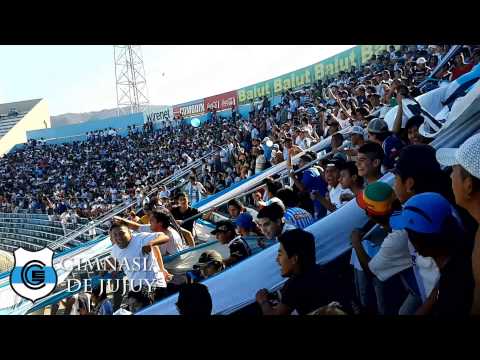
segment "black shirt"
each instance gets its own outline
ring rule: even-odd
[[[289,307],[292,311],[296,310],[299,315],[305,315],[333,301],[339,301],[335,298],[334,283],[334,277],[319,265],[315,265],[312,269],[301,275],[290,277],[281,290],[281,303]]]
[[[432,309],[432,315],[436,317],[461,317],[468,316],[470,312],[473,300],[474,280],[472,270],[471,255],[467,253],[466,255],[452,257],[444,267],[440,270],[439,291],[437,300]]]
[[[235,263],[242,260],[247,257],[251,255],[251,249],[242,237],[238,236],[239,237],[234,238],[228,245],[230,252],[230,257],[236,259]]]
[[[197,209],[189,207],[185,212],[180,212],[180,207],[176,207],[171,210],[171,213],[175,220],[184,220],[198,214],[199,212]],[[181,225],[181,227],[191,232],[193,231],[193,225],[195,220],[189,220]]]

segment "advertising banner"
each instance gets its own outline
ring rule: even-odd
[[[165,121],[173,119],[173,107],[169,106],[149,106],[144,112],[144,122],[152,122]]]
[[[202,100],[198,100],[173,106],[173,116],[182,115],[185,117],[188,117],[201,115],[205,113],[205,106],[204,99],[200,99]]]
[[[359,45],[315,64],[306,67],[263,82],[258,83],[238,90],[238,104],[242,105],[250,102],[256,98],[266,96],[270,97],[279,95],[284,91],[291,88],[297,89],[315,82],[332,76],[342,71],[349,71],[353,65],[358,66],[367,62],[373,54],[378,54],[385,50],[388,50],[389,45]]]
[[[234,91],[229,92],[218,95],[205,98],[204,103],[205,103],[204,107],[207,112],[209,108],[214,108],[218,111],[226,110],[237,104],[237,93],[238,92]]]

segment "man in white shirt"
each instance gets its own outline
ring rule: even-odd
[[[110,229],[110,234],[113,244],[111,252],[112,257],[121,264],[132,288],[136,289],[144,287],[148,287],[156,301],[167,295],[166,289],[167,285],[165,279],[171,276],[164,268],[162,256],[158,250],[157,246],[167,243],[170,237],[163,233],[138,233],[133,235],[128,227],[124,224],[119,224],[117,220]]]
[[[199,201],[205,196],[207,195],[207,191],[201,183],[197,181],[195,175],[190,175],[188,184],[186,184],[185,188],[185,192],[187,193],[189,198],[189,202],[193,204]]]

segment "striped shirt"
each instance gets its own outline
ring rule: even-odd
[[[310,213],[303,209],[296,207],[288,208],[285,212],[284,216],[286,224],[290,224],[300,229],[304,229],[314,223],[314,219]]]

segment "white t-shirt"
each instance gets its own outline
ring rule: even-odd
[[[409,240],[407,241],[408,247],[414,267],[413,268],[414,272],[420,292],[421,297],[423,302],[429,296],[434,287],[437,283],[440,277],[440,273],[438,268],[433,258],[429,257],[424,257],[419,255]]]
[[[388,234],[382,243],[378,252],[370,261],[368,265],[373,274],[381,281],[385,281],[394,275],[412,266],[413,265],[412,260],[408,247],[408,233],[404,230],[394,230],[393,232]]]
[[[141,285],[146,286],[146,280],[150,284],[157,287],[167,287],[164,275],[160,270],[157,263],[152,257],[151,253],[147,254],[143,253],[142,247],[147,246],[149,242],[157,237],[157,233],[150,233],[142,232],[133,235],[128,246],[124,249],[119,248],[116,244],[112,246],[111,254],[115,259],[123,264],[128,264],[128,269],[126,265],[123,269],[128,279],[135,286]]]
[[[346,203],[342,203],[340,199],[340,196],[345,193],[348,194],[354,195],[351,190],[347,188],[347,189],[342,188],[341,184],[339,182],[335,188],[333,188],[333,187],[329,189],[329,194],[330,202],[335,205],[336,209],[338,209],[344,205]],[[330,212],[331,211],[326,212],[329,214]]]
[[[175,254],[176,253],[185,249],[186,247],[183,242],[182,238],[178,232],[174,229],[170,228],[169,227],[167,235],[169,236],[169,241],[165,244],[161,244],[160,248],[162,255],[162,256]]]
[[[169,236],[169,240],[167,243],[160,245],[160,248],[162,256],[171,255],[183,250],[188,246],[184,246],[183,240],[179,233],[173,228],[169,228],[169,233],[165,233]],[[152,233],[150,227],[150,223],[145,225],[141,225],[138,230],[139,232]]]

